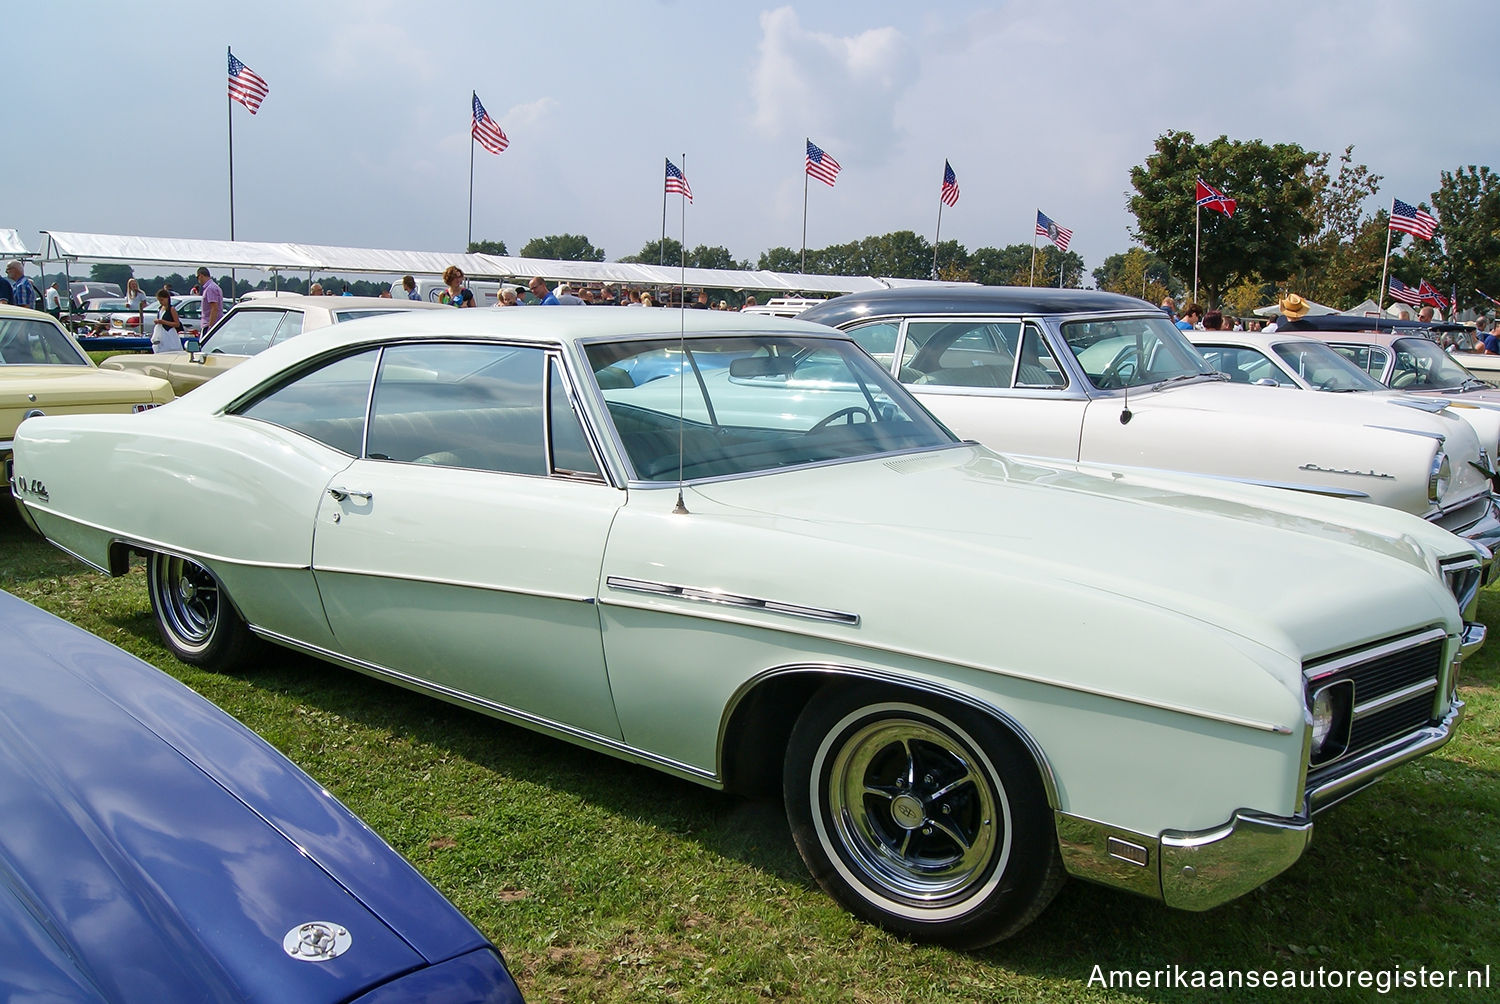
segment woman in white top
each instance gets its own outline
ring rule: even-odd
[[[182,323],[171,303],[171,292],[164,287],[157,292],[158,310],[156,323],[153,329],[151,338],[152,352],[157,353],[181,351],[182,347]]]
[[[124,298],[129,309],[138,310],[147,303],[148,299],[141,290],[136,279],[128,278]]]

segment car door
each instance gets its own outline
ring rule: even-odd
[[[559,354],[539,347],[496,344],[423,343],[385,347],[375,379],[366,439],[358,459],[327,484],[314,532],[313,569],[339,652],[378,671],[495,708],[617,739],[621,735],[607,684],[596,596],[606,535],[625,493],[605,483],[596,451],[583,429]]]
[[[1078,459],[1083,418],[1090,399],[1072,381],[1038,322],[1016,317],[911,317],[898,322],[887,318],[850,327],[847,333],[894,374],[955,434],[1007,453]]]
[[[202,353],[193,357],[186,353],[171,355],[165,375],[179,396],[205,383],[272,344],[281,328],[288,323],[296,325],[300,331],[300,315],[275,307],[258,308],[235,308],[220,321],[202,344]]]

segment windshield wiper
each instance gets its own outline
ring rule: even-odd
[[[1192,380],[1207,379],[1218,381],[1227,381],[1231,378],[1226,374],[1217,371],[1208,373],[1201,372],[1180,374],[1160,381],[1152,386],[1152,390],[1158,390],[1170,384]]]

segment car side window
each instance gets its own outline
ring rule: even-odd
[[[203,347],[204,352],[240,355],[255,355],[270,346],[287,312],[279,309],[248,309],[233,311],[218,325]]]
[[[1214,346],[1198,345],[1199,351],[1216,370],[1229,376],[1232,383],[1253,384],[1262,379],[1275,380],[1278,384],[1286,382],[1285,376],[1265,354],[1255,349],[1235,346]]]
[[[274,334],[273,343],[279,343],[302,333],[304,328],[305,314],[300,311],[288,311]]]
[[[1068,381],[1038,326],[1029,322],[1024,325],[1014,385],[1019,388],[1065,388]]]
[[[600,481],[601,477],[596,459],[589,445],[580,419],[566,390],[560,359],[549,358],[548,400],[551,458],[551,468],[554,474]]]
[[[903,356],[901,380],[914,385],[1003,388],[1011,387],[1016,360],[1013,349],[1021,328],[1020,321],[913,321],[908,324],[906,346]]]
[[[1376,346],[1356,345],[1334,345],[1336,350],[1379,381],[1382,377],[1389,354],[1382,348]]]
[[[300,433],[352,457],[360,456],[370,386],[378,351],[372,349],[341,358],[298,376],[256,399],[238,412],[241,416],[268,422]]]
[[[546,476],[549,469],[544,430],[545,351],[539,348],[480,344],[422,344],[389,347],[383,353],[372,405],[367,455],[374,459],[506,473]]]
[[[849,329],[845,332],[866,352],[889,371],[894,360],[899,331],[899,321],[873,321]]]

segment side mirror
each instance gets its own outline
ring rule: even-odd
[[[1258,386],[1279,387],[1280,384],[1277,380],[1269,378],[1262,378],[1254,381],[1254,385]]]
[[[196,359],[201,351],[201,341],[196,337],[189,337],[184,339],[182,343],[183,349]]]

